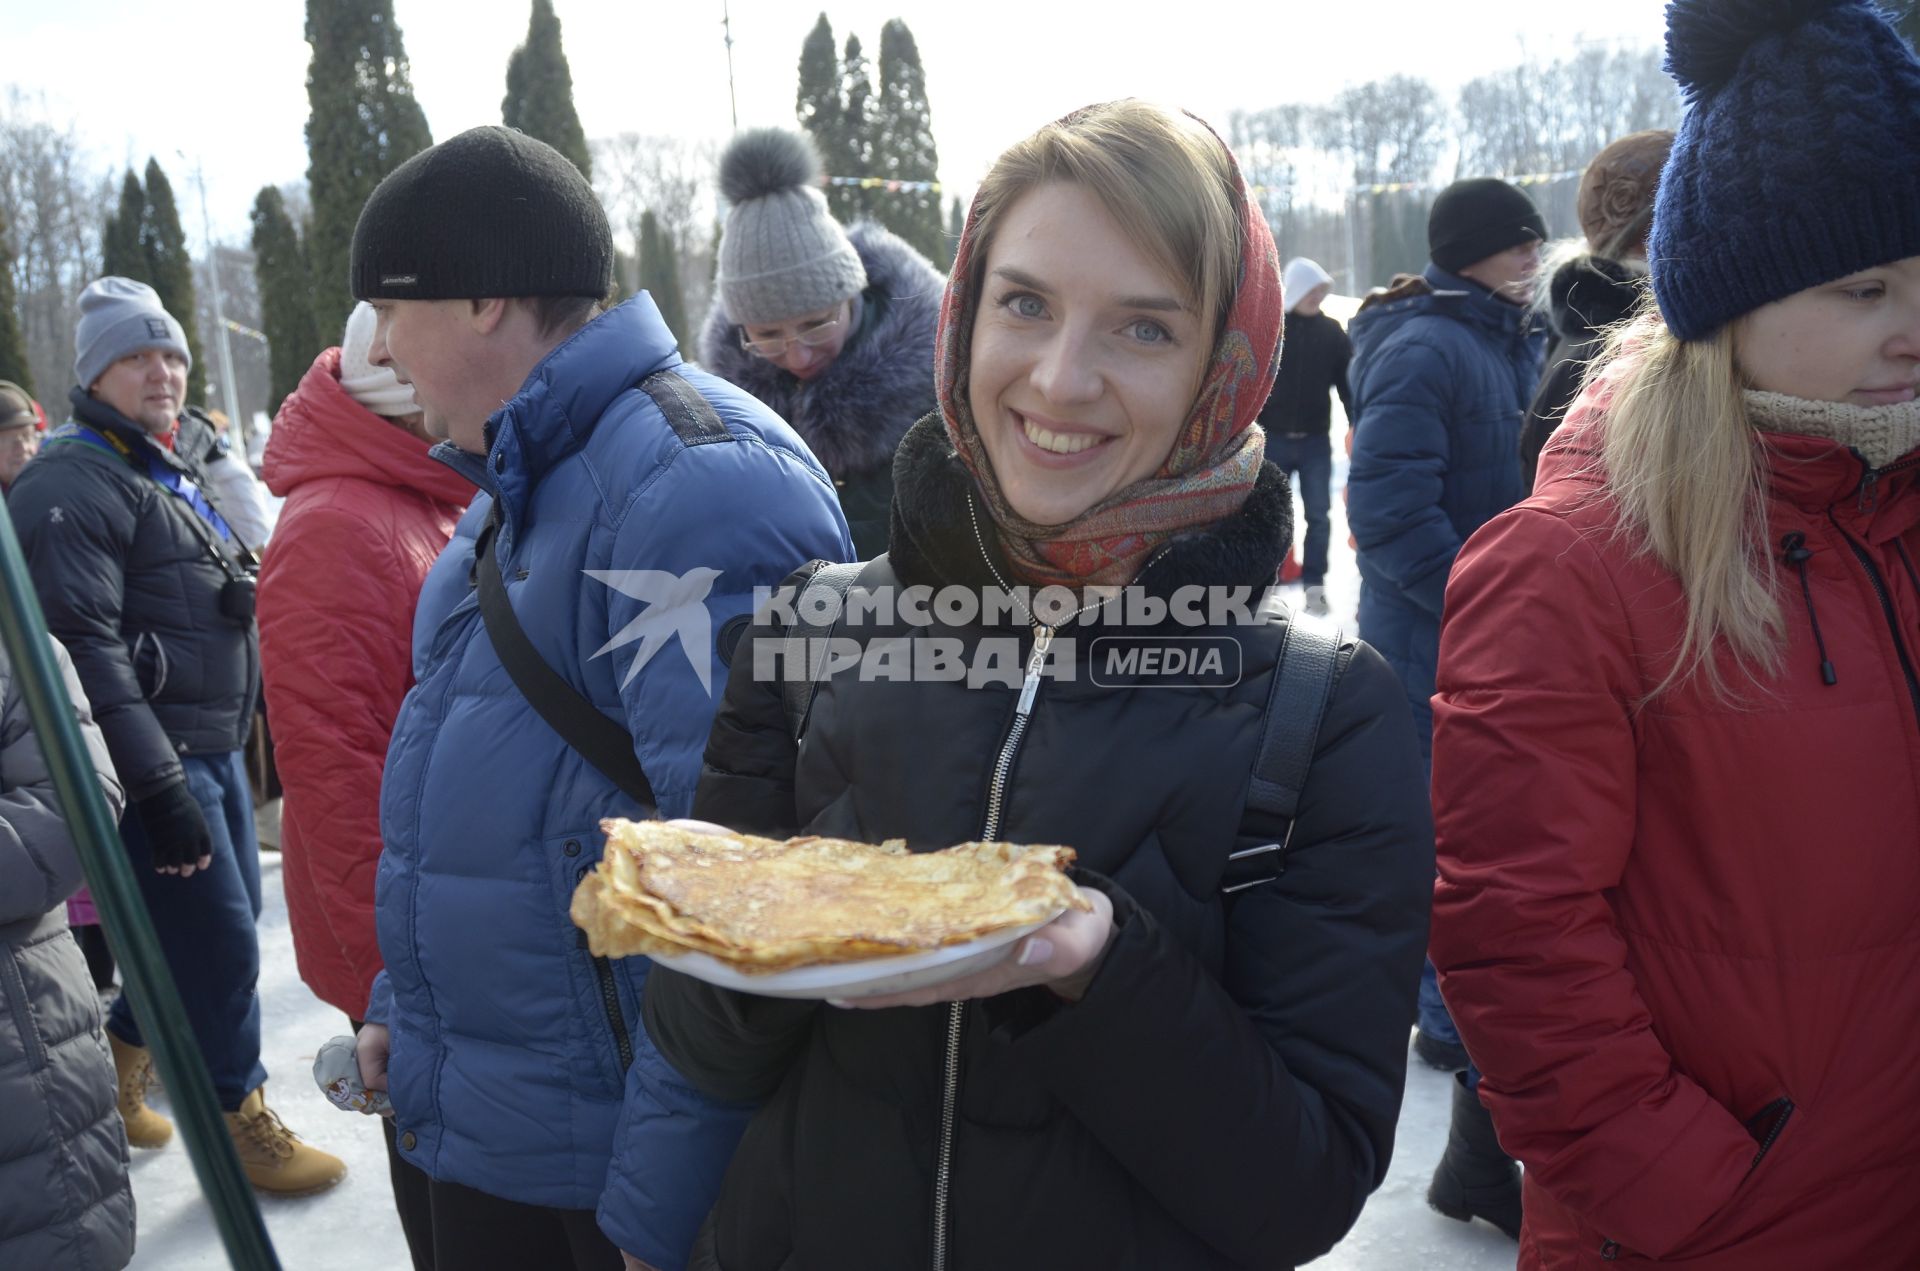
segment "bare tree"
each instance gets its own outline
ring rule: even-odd
[[[697,332],[711,300],[713,259],[707,229],[715,213],[713,183],[717,150],[712,142],[628,132],[592,143],[596,189],[611,221],[637,244],[641,219],[649,210],[678,255],[680,280],[687,310]]]
[[[1460,175],[1508,175],[1577,172],[1612,139],[1647,128],[1676,126],[1680,100],[1654,49],[1625,50],[1591,47],[1552,62],[1526,61],[1512,68],[1468,82],[1460,93]]]
[[[14,279],[24,342],[39,395],[54,415],[64,410],[64,390],[71,382],[78,294],[99,273],[102,214],[116,199],[112,181],[93,167],[70,126],[63,130],[48,122],[45,105],[12,88],[0,108],[0,215],[10,227],[15,252]]]
[[[1431,178],[1445,145],[1450,122],[1444,105],[1430,83],[1412,76],[1398,75],[1343,90],[1328,107],[1312,112],[1309,131],[1320,149],[1344,159],[1350,166],[1353,184],[1358,187],[1387,183],[1424,182]]]

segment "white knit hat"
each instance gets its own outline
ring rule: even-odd
[[[420,410],[412,386],[400,383],[391,367],[374,366],[368,359],[376,328],[377,316],[371,305],[363,301],[357,304],[348,321],[342,341],[340,383],[349,395],[372,413],[386,417],[403,416]]]
[[[1283,273],[1282,288],[1288,313],[1315,288],[1334,282],[1331,275],[1315,261],[1304,257],[1297,257],[1286,263]]]

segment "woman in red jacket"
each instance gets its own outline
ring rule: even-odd
[[[1698,1271],[1920,1267],[1920,1069],[1910,1053],[1920,1019],[1920,372],[1920,65],[1865,0],[1681,0],[1670,8],[1669,62],[1692,101],[1660,185],[1650,257],[1658,310],[1621,332],[1543,461],[1536,496],[1487,525],[1462,551],[1449,587],[1435,707],[1434,794],[1441,853],[1431,952],[1503,1145],[1526,1165],[1522,1269],[1646,1263]]]
[[[366,359],[375,323],[372,309],[362,303],[349,320],[342,347],[324,351],[280,407],[262,465],[268,486],[287,500],[262,565],[258,603],[264,686],[284,792],[283,859],[289,916],[300,974],[315,994],[358,1022],[366,1013],[370,984],[381,963],[373,922],[374,878],[380,851],[379,788],[392,726],[412,679],[411,644],[414,609],[424,579],[474,492],[470,482],[431,457],[412,389]]]

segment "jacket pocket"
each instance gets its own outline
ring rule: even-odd
[[[150,701],[158,698],[164,689],[169,676],[170,664],[164,645],[159,637],[150,632],[142,632],[135,639],[130,651],[130,658],[137,681],[143,695]]]
[[[1745,1127],[1759,1146],[1749,1166],[1749,1175],[1758,1168],[1783,1134],[1796,1111],[1796,1104],[1787,1096],[1778,1097],[1745,1121]]]
[[[50,1059],[46,1043],[35,1021],[32,1004],[28,999],[26,986],[17,960],[18,951],[6,945],[0,945],[0,1004],[5,1005],[27,1072],[36,1074],[46,1068]]]

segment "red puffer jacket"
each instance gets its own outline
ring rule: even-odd
[[[1768,548],[1776,561],[1786,640],[1780,670],[1739,709],[1692,682],[1638,707],[1671,666],[1686,611],[1676,577],[1612,537],[1617,521],[1581,468],[1602,401],[1589,395],[1576,410],[1566,446],[1543,457],[1538,493],[1485,526],[1460,553],[1448,590],[1438,679],[1433,785],[1440,855],[1430,951],[1503,1144],[1526,1165],[1521,1269],[1650,1264],[1696,1271],[1892,1271],[1920,1266],[1920,790],[1920,451],[1872,476],[1852,450],[1810,438],[1769,433]]]
[[[290,921],[300,975],[318,996],[356,1019],[364,1018],[372,979],[382,966],[373,919],[375,873],[382,843],[378,819],[380,784],[391,730],[412,679],[411,639],[415,604],[427,571],[447,542],[475,487],[428,456],[428,444],[358,405],[339,384],[340,350],[323,352],[278,412],[262,471],[269,488],[287,500],[262,565],[258,608],[266,699],[284,795],[282,857]]]

